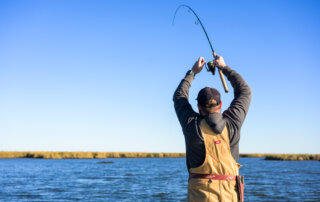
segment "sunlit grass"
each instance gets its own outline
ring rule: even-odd
[[[315,160],[320,161],[320,154],[275,154],[271,155],[267,155],[265,156],[265,160],[278,160],[295,161],[311,160]]]
[[[131,153],[125,152],[31,152],[33,151],[25,152],[16,152],[0,151],[0,158],[29,158],[52,159],[92,159],[115,158],[176,158],[185,157],[185,153],[145,153],[135,152]],[[264,158],[267,160],[292,160],[296,161],[307,160],[316,160],[320,161],[320,154],[240,154],[240,157],[257,158]]]
[[[265,154],[260,154],[254,153],[256,154],[242,154],[238,155],[241,157],[256,158],[263,158],[267,155]]]
[[[265,160],[279,160],[294,161],[311,160],[316,160],[320,161],[320,154],[240,154],[240,157],[258,158],[265,158]]]
[[[132,153],[124,152],[30,152],[12,152],[0,151],[0,158],[30,158],[53,159],[91,159],[95,158],[99,159],[108,158],[174,158],[185,157],[185,153],[142,153],[136,152]]]

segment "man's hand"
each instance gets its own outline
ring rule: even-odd
[[[206,62],[203,57],[199,57],[198,62],[197,60],[193,66],[192,71],[195,75],[196,74],[199,73],[202,69]]]
[[[213,60],[213,62],[214,66],[219,67],[217,68],[221,69],[226,66],[226,64],[222,56],[216,55],[215,58],[217,59]]]

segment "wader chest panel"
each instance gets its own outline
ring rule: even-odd
[[[205,145],[206,154],[205,159],[202,165],[198,167],[189,169],[189,173],[204,174],[227,175],[239,175],[240,164],[236,163],[232,156],[230,151],[230,147],[229,136],[227,127],[225,127],[222,133],[218,134],[214,133],[210,126],[206,122],[204,118],[200,123],[200,127],[204,141]],[[205,179],[195,178],[190,178],[188,186],[188,201],[195,201],[199,202],[204,201],[238,201],[238,196],[237,192],[236,181],[218,180]]]

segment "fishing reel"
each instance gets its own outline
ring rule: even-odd
[[[214,76],[215,75],[215,71],[216,69],[215,64],[214,66],[213,61],[209,61],[209,62],[205,64],[205,66],[207,70],[207,72],[211,72]]]

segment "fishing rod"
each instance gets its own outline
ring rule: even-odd
[[[217,56],[212,46],[211,42],[205,29],[200,19],[193,9],[189,6],[184,4],[179,6],[178,7],[175,12],[172,24],[174,24],[174,21],[176,17],[176,15],[178,11],[181,7],[185,7],[188,8],[188,11],[193,13],[197,19],[196,24],[200,24],[205,34],[210,46],[214,59],[216,59],[216,55]],[[229,91],[227,85],[225,81],[225,79],[221,70],[219,68],[218,70],[220,77],[222,83],[225,91],[227,94]],[[211,74],[215,75],[215,67],[212,61],[211,61],[207,63],[206,66],[207,71],[213,73]]]

